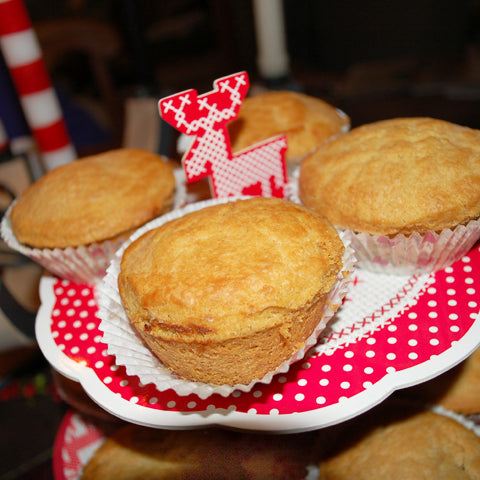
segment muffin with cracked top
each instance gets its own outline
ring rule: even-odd
[[[303,158],[314,149],[328,140],[347,131],[350,127],[350,120],[348,116],[330,104],[319,98],[299,92],[287,91],[269,91],[246,98],[241,106],[238,117],[228,124],[228,129],[233,151],[237,152],[276,135],[286,134],[288,147],[286,154],[287,166],[292,168],[298,165]]]
[[[335,229],[322,219],[302,206],[281,199],[257,197],[215,204],[187,214],[148,231],[129,245],[122,256],[118,278],[119,294],[130,323],[153,353],[168,369],[186,380],[216,385],[244,385],[259,381],[313,343],[340,304],[345,291],[331,295],[338,283],[338,277],[348,276],[344,262],[345,246]]]
[[[133,230],[172,208],[176,184],[172,165],[162,156],[136,149],[117,149],[86,157],[58,167],[47,173],[34,183],[15,201],[2,225],[2,233],[10,245],[44,266],[49,271],[63,278],[80,283],[93,283],[102,278],[110,260],[119,246],[127,239]]]
[[[360,126],[324,145],[304,160],[299,172],[299,195],[301,202],[345,232],[356,252],[359,266],[376,271],[405,274],[429,272],[445,268],[468,252],[480,236],[480,131],[438,119],[420,117],[390,119]]]

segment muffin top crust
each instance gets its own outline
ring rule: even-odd
[[[175,187],[175,179],[172,165],[166,162],[163,156],[136,149],[116,149],[77,160],[59,167],[47,173],[29,187],[21,196],[13,207],[11,213],[11,224],[13,233],[20,242],[37,248],[62,248],[87,244],[108,239],[137,227],[160,214],[171,204]]]
[[[444,479],[474,479],[480,476],[480,438],[471,430],[457,420],[447,416],[397,401],[387,403],[388,408],[379,407],[351,421],[340,435],[334,447],[326,446],[333,451],[320,462],[320,480],[370,479],[374,478],[391,479],[423,479],[427,478]]]
[[[147,330],[150,334],[175,339],[177,335],[198,340],[214,338],[218,340],[253,334],[281,323],[286,313],[308,305],[331,290],[341,269],[344,246],[336,230],[306,208],[284,200],[259,197],[206,207],[164,224],[146,233],[130,245],[123,254],[118,282],[120,294],[129,319],[138,328]]]
[[[300,167],[299,182],[299,195],[303,203],[338,227],[363,232],[387,235],[421,233],[455,227],[479,216],[480,212],[480,131],[441,120],[423,117],[413,118],[398,118],[376,122],[358,127],[324,145],[305,159]]]
[[[346,115],[342,115],[336,108],[321,99],[296,92],[288,91],[273,91],[259,94],[245,99],[240,109],[238,117],[232,122],[227,124],[233,151],[237,152],[276,135],[286,134],[288,147],[286,154],[287,162],[296,163],[314,148],[329,138],[340,133],[349,128],[350,120]]]

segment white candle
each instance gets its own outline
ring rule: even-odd
[[[254,15],[257,44],[257,65],[261,76],[265,78],[279,78],[287,76],[289,72],[289,60],[286,41],[282,0],[253,0]]]

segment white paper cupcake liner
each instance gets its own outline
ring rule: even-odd
[[[447,409],[444,407],[439,405],[427,403],[417,400],[407,398],[403,398],[402,400],[412,405],[425,408],[428,411],[430,411],[436,414],[444,416],[454,420],[461,424],[469,430],[473,432],[478,436],[480,436],[480,425],[472,416],[460,414],[452,410]]]
[[[2,220],[1,227],[1,233],[4,240],[10,248],[28,257],[42,266],[51,273],[61,278],[80,284],[95,284],[102,279],[111,260],[114,256],[116,251],[129,237],[118,237],[112,241],[107,241],[100,243],[93,243],[85,246],[49,249],[32,248],[22,244],[17,240],[11,228],[10,217],[10,213],[13,205],[12,203]]]
[[[476,219],[465,225],[460,225],[453,229],[445,229],[438,233],[432,231],[425,234],[414,233],[408,236],[401,234],[391,237],[380,235],[373,235],[366,233],[358,233],[351,230],[345,230],[344,235],[350,242],[358,261],[357,267],[376,272],[404,275],[422,274],[442,270],[459,260],[470,251],[480,237],[480,220]]]
[[[212,385],[200,382],[194,382],[182,379],[167,369],[162,364],[145,345],[132,328],[123,308],[117,285],[117,280],[120,270],[120,263],[124,250],[129,244],[149,230],[188,213],[215,204],[238,200],[234,198],[208,200],[189,205],[183,208],[169,213],[149,223],[135,232],[117,253],[108,270],[103,282],[99,286],[97,293],[97,299],[99,308],[98,315],[101,321],[99,328],[103,333],[103,342],[107,344],[108,353],[115,356],[117,364],[125,367],[128,375],[137,375],[143,384],[153,383],[159,391],[173,389],[178,395],[185,396],[193,393],[203,399],[207,398],[213,394],[228,396],[236,390],[248,392],[258,383],[269,383],[275,374],[287,372],[291,364],[303,358],[308,349],[316,344],[318,336],[335,313],[336,308],[340,306],[347,291],[355,264],[355,260],[352,249],[346,244],[342,270],[339,274],[337,281],[327,300],[323,316],[314,331],[305,343],[304,347],[298,351],[287,361],[282,363],[276,370],[269,373],[262,378],[254,381],[247,385]]]
[[[431,410],[435,413],[446,416],[455,420],[463,425],[468,429],[474,432],[478,436],[480,437],[480,423],[476,422],[466,415],[462,415],[450,410],[444,408],[440,406],[432,406]]]
[[[363,232],[338,229],[354,250],[357,261],[357,267],[379,273],[406,275],[429,273],[442,270],[459,260],[471,250],[480,237],[480,219],[473,219],[465,225],[460,225],[452,229],[445,229],[440,232],[430,231],[425,234],[415,233],[409,235],[399,234],[393,237],[382,235],[374,235]],[[298,192],[298,180],[300,168],[296,168],[292,173],[288,188],[289,200],[302,204]]]
[[[119,236],[114,239],[77,247],[57,248],[33,248],[20,243],[15,236],[11,227],[10,214],[16,200],[9,207],[1,221],[1,235],[8,246],[33,260],[41,265],[51,273],[61,278],[80,284],[88,284],[92,285],[102,281],[111,260],[124,242],[128,240],[129,235]],[[173,209],[185,205],[185,184],[180,173],[174,172],[177,182],[173,203]]]

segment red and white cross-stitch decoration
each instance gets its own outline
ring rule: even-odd
[[[159,102],[159,111],[163,119],[184,134],[195,137],[194,141],[183,157],[182,161],[188,183],[205,177],[209,177],[213,195],[217,198],[223,197],[247,195],[285,198],[287,179],[285,157],[287,146],[286,135],[280,135],[233,154],[226,124],[236,118],[249,87],[249,80],[246,71],[214,80],[214,91],[198,96],[196,90],[192,89],[163,98]]]

